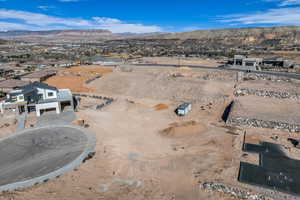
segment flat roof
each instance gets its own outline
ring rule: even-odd
[[[237,59],[242,59],[246,58],[246,56],[240,55],[235,55],[234,58]]]
[[[262,61],[264,59],[258,58],[246,58],[242,60],[250,62]]]
[[[178,108],[179,109],[185,109],[190,105],[192,104],[190,103],[185,103],[181,104]]]

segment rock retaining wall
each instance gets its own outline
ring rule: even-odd
[[[299,100],[300,100],[300,93],[292,93],[288,92],[272,91],[260,90],[244,88],[242,89],[237,89],[234,93],[234,95],[238,97],[238,96],[253,95],[262,97],[266,97],[282,99]]]
[[[266,80],[280,82],[278,81],[282,81],[291,82],[292,81],[291,78],[285,77],[286,76],[281,76],[266,74],[249,73],[243,73],[243,79],[244,81],[251,80]]]
[[[113,104],[114,99],[109,97],[99,96],[101,95],[95,95],[85,94],[75,93],[74,96],[77,97],[84,97],[98,99],[103,99],[105,102],[96,106],[96,110],[100,110],[107,106],[109,106],[112,102]]]
[[[257,119],[250,119],[237,116],[233,116],[231,114],[226,122],[232,125],[246,127],[265,128],[271,129],[280,130],[286,131],[294,133],[300,133],[300,125],[298,124],[291,124],[283,122],[278,122],[261,120]]]

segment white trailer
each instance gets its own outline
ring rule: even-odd
[[[192,109],[192,104],[190,103],[183,103],[185,104],[181,104],[176,110],[176,114],[179,116],[186,116]]]

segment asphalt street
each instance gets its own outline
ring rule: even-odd
[[[48,174],[65,166],[73,161],[83,153],[87,145],[88,139],[86,135],[81,130],[68,127],[53,127],[49,128],[38,128],[33,130],[29,130],[21,134],[17,134],[13,136],[6,138],[0,140],[0,156],[1,160],[0,165],[0,187],[9,184],[25,181]]]

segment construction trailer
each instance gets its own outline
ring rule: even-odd
[[[190,103],[184,103],[180,105],[176,110],[177,111],[175,111],[178,116],[186,116],[192,109],[192,104]]]

